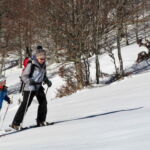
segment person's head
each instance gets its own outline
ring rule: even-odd
[[[3,88],[6,84],[6,77],[4,76],[0,76],[0,88]]]
[[[37,49],[36,54],[35,53],[36,58],[40,64],[44,64],[46,59],[46,51],[42,49]]]

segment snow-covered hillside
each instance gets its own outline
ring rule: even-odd
[[[48,110],[47,121],[57,122],[54,125],[45,127],[31,129],[6,136],[0,138],[0,149],[3,150],[71,150],[150,150],[150,145],[149,141],[150,135],[150,106],[149,93],[150,85],[148,81],[150,80],[150,73],[148,69],[147,71],[127,77],[123,80],[118,81],[108,85],[100,85],[93,88],[89,88],[79,91],[73,95],[58,99],[54,99],[56,93],[56,89],[64,82],[60,83],[58,75],[53,76],[52,80],[53,84],[52,88],[48,90],[47,98],[48,100]],[[122,49],[125,68],[130,68],[134,63],[137,57],[137,53],[142,50],[136,45],[132,45]],[[11,122],[18,107],[17,101],[20,96],[19,94],[13,94],[14,104],[10,107],[4,123],[3,128],[8,128],[8,126]],[[30,125],[35,123],[37,107],[38,105],[35,99],[30,107],[24,121],[24,126]],[[8,78],[8,85],[11,86],[15,84],[19,81],[18,77],[21,70],[15,69],[17,70],[9,70],[6,74]],[[112,63],[106,59],[107,55],[101,57],[101,63],[103,72],[112,73],[113,69]],[[91,58],[91,70],[92,72],[91,77],[94,81],[94,65],[93,58]],[[2,111],[2,115],[3,115],[8,104],[5,104]]]

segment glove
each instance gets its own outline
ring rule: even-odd
[[[52,86],[52,82],[50,80],[46,80],[46,82],[45,82],[49,88],[50,87]]]
[[[7,102],[9,103],[7,104],[13,104],[13,101],[11,100]]]
[[[9,98],[7,102],[9,104],[13,104],[13,102],[12,98]]]

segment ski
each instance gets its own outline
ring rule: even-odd
[[[0,134],[0,138],[1,137],[13,134],[24,131],[30,129],[44,127],[56,124],[65,123],[63,122],[68,122],[72,121],[77,120],[77,119],[71,119],[69,120],[63,120],[52,122],[47,122],[47,125],[43,126],[39,126],[35,125],[35,124],[24,127],[23,126],[20,130],[16,130],[12,128],[5,129],[4,132],[5,133]],[[83,117],[79,118],[78,119],[83,119],[84,119],[84,117],[82,118]]]
[[[32,125],[26,127],[22,127],[21,130],[24,130],[34,128],[43,127],[51,125],[54,125],[56,123],[54,122],[47,122],[46,125],[42,126]]]
[[[3,134],[0,135],[0,137],[6,136],[9,135],[20,132],[30,129],[37,128],[44,127],[48,126],[53,125],[56,123],[54,122],[47,122],[47,124],[43,126],[38,126],[34,124],[34,125],[27,126],[25,127],[20,128],[22,129],[16,130],[12,128],[6,129],[5,129]]]

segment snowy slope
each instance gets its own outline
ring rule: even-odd
[[[149,93],[150,85],[148,81],[150,80],[150,71],[145,71],[147,72],[127,77],[125,79],[103,87],[99,86],[89,89],[82,90],[70,96],[59,99],[52,99],[52,93],[58,80],[53,79],[53,88],[49,90],[47,95],[48,103],[48,110],[47,121],[58,121],[58,123],[52,126],[33,129],[10,135],[0,138],[0,149],[3,150],[51,150],[120,150],[150,150],[150,145],[149,141],[150,135],[150,106]],[[35,100],[26,115],[24,125],[34,124],[36,118],[37,104]],[[4,124],[4,128],[10,124],[17,109],[17,100],[20,95],[14,95],[14,104],[10,108]],[[128,46],[126,51],[128,54],[128,49],[132,50],[132,57],[126,59],[127,55],[124,48],[124,57],[127,61],[125,63],[127,67],[131,66],[135,61],[137,54],[135,50],[136,45],[133,45],[129,48]],[[3,110],[3,114],[7,106],[5,103]],[[109,68],[108,70],[103,68],[108,71],[114,71]],[[16,71],[16,75],[20,71]],[[8,74],[8,80],[10,75]]]

